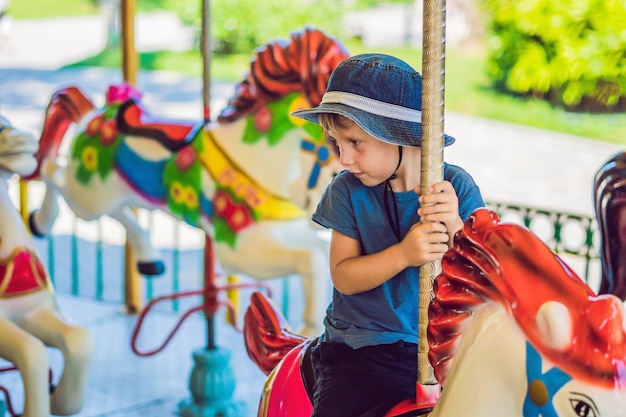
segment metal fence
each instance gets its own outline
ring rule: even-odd
[[[589,286],[595,290],[599,287],[599,282],[601,274],[600,253],[600,238],[596,220],[592,217],[577,214],[554,211],[499,202],[491,201],[486,204],[498,214],[502,221],[506,221],[524,225],[540,238],[550,249],[561,257]]]

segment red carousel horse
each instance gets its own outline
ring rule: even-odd
[[[473,417],[496,416],[510,417],[581,416],[590,417],[626,415],[626,318],[622,302],[614,295],[597,295],[556,255],[537,237],[522,226],[500,222],[496,214],[488,209],[479,209],[472,214],[455,238],[454,248],[447,252],[442,262],[443,273],[435,280],[434,298],[430,305],[428,335],[430,362],[443,389],[434,407],[422,408],[420,397],[397,405],[386,416],[414,416],[429,413],[430,417],[455,416]],[[258,412],[259,417],[304,417],[310,415],[312,408],[309,395],[314,379],[308,354],[314,341],[294,335],[281,315],[261,293],[255,293],[246,315],[244,332],[247,350],[253,361],[269,375],[262,394]]]

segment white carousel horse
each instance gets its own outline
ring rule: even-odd
[[[51,413],[57,415],[68,415],[78,413],[82,407],[86,392],[88,370],[94,348],[94,342],[88,330],[74,323],[59,310],[55,300],[53,287],[46,270],[39,259],[30,236],[19,213],[15,208],[9,195],[7,182],[14,173],[24,177],[33,172],[37,165],[34,155],[38,145],[36,139],[32,135],[13,129],[6,119],[0,117],[0,208],[0,335],[0,357],[15,364],[21,375],[24,387],[24,404],[23,417],[49,417]],[[50,392],[49,361],[45,346],[57,348],[62,352],[64,360],[63,372],[56,387]]]
[[[500,223],[496,214],[486,209],[476,210],[455,237],[454,248],[446,253],[442,262],[443,272],[435,280],[433,300],[429,309],[428,341],[430,346],[429,357],[437,380],[443,388],[436,403],[423,410],[421,398],[408,400],[389,411],[385,416],[415,416],[430,412],[430,417],[482,417],[487,416],[510,417],[622,417],[626,415],[626,315],[621,301],[613,295],[596,295],[568,266],[531,232],[519,225]],[[265,373],[271,372],[263,392],[258,416],[266,417],[302,417],[311,415],[311,406],[306,392],[314,380],[307,355],[311,341],[291,334],[287,324],[261,293],[254,293],[251,306],[246,313],[244,333],[249,355]]]
[[[322,191],[340,168],[334,150],[324,137],[320,128],[291,117],[289,112],[319,103],[332,69],[348,55],[341,45],[318,30],[307,29],[293,34],[290,42],[276,41],[259,51],[252,62],[250,74],[236,89],[236,93],[215,123],[209,124],[159,119],[147,114],[138,100],[139,93],[127,85],[109,88],[106,106],[98,109],[74,86],[54,93],[47,110],[38,155],[47,191],[41,209],[31,214],[30,225],[35,235],[48,234],[58,213],[58,195],[62,196],[77,216],[90,221],[106,214],[118,220],[126,228],[128,240],[135,251],[140,273],[159,274],[163,269],[158,252],[151,246],[148,233],[139,226],[129,208],[158,208],[203,230],[216,241],[215,254],[223,269],[230,274],[241,273],[260,280],[296,274],[301,276],[305,293],[304,332],[314,334],[320,333],[328,293],[327,240],[309,219]],[[70,123],[77,123],[77,132],[72,139],[69,157],[65,166],[57,157],[61,141]]]

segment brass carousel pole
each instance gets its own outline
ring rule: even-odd
[[[422,101],[422,143],[420,191],[422,195],[429,193],[428,189],[432,184],[443,180],[444,114],[445,12],[445,0],[424,0],[423,7],[423,46],[422,69],[423,82]],[[420,269],[418,311],[418,336],[419,340],[418,351],[418,390],[426,391],[438,397],[439,386],[428,358],[429,347],[427,338],[428,316],[428,308],[433,296],[433,284],[435,277],[441,272],[441,261],[435,261],[423,265]]]
[[[134,21],[136,5],[136,0],[120,0],[120,12],[122,44],[122,69],[124,81],[136,87],[138,64],[138,58],[135,45],[134,26]],[[124,269],[125,273],[124,282],[124,294],[126,311],[130,314],[135,314],[140,311],[142,307],[140,283],[140,277],[136,266],[137,264],[134,251],[127,241],[125,244],[125,254]],[[133,211],[136,216],[136,210]]]

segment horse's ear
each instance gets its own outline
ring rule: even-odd
[[[554,301],[547,301],[539,309],[536,316],[536,323],[539,334],[546,345],[561,352],[571,346],[573,331],[573,327],[572,318],[569,309],[562,303]]]

